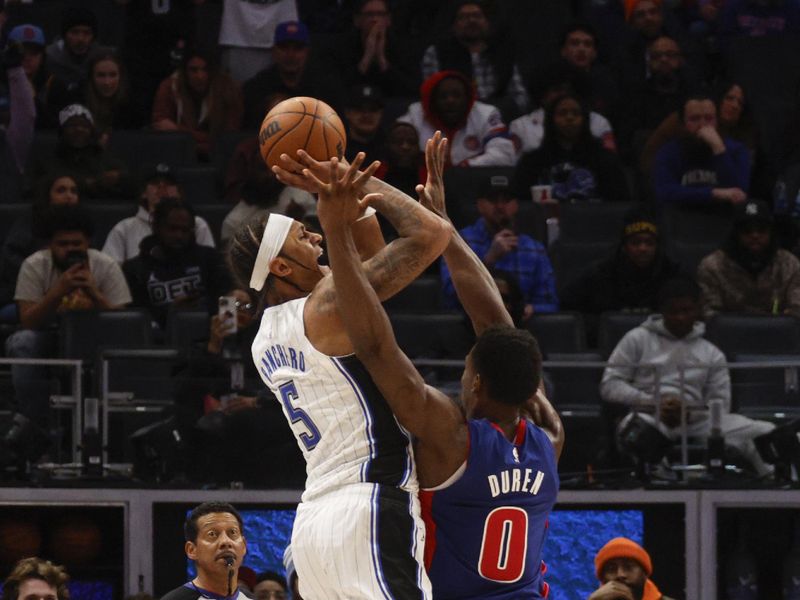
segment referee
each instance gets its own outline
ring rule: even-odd
[[[219,502],[205,502],[194,508],[187,518],[184,527],[186,556],[195,562],[197,573],[195,578],[163,596],[161,600],[196,600],[204,598],[212,598],[216,600],[249,600],[248,596],[238,589],[238,570],[246,554],[247,548],[243,530],[243,522],[239,513],[231,504]]]

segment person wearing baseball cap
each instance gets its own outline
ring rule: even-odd
[[[703,316],[708,318],[720,312],[740,312],[760,314],[787,314],[800,317],[800,260],[791,253],[778,247],[772,214],[767,204],[760,200],[749,200],[735,207],[733,227],[730,235],[722,247],[704,258],[698,268],[698,281],[703,291]]]
[[[589,596],[588,600],[672,600],[660,592],[658,588],[650,578],[653,572],[652,560],[647,551],[634,541],[624,537],[617,537],[606,543],[597,553],[594,560],[595,572],[601,586]]]
[[[245,113],[244,126],[255,129],[259,127],[266,113],[276,98],[288,98],[296,96],[306,96],[319,99],[332,106],[334,110],[341,111],[345,94],[343,85],[329,65],[312,51],[309,32],[305,24],[299,21],[283,21],[276,26],[274,37],[274,44],[271,49],[272,65],[262,70],[244,84]]]
[[[166,163],[160,163],[143,173],[140,182],[139,207],[135,215],[123,219],[113,226],[107,237],[102,250],[121,264],[127,260],[138,256],[142,240],[153,233],[152,225],[153,215],[158,204],[163,200],[169,198],[183,200],[183,194],[172,169]],[[211,247],[215,247],[214,239],[208,224],[201,216],[195,216],[195,239],[197,244]]]
[[[351,162],[359,152],[363,152],[372,160],[383,160],[385,135],[381,127],[384,105],[383,95],[378,87],[362,84],[356,84],[351,88],[344,114],[347,131],[347,138],[348,142],[345,157]]]
[[[543,244],[518,229],[516,221],[519,205],[514,186],[508,176],[496,174],[486,177],[478,186],[476,206],[480,218],[473,224],[460,230],[460,234],[475,253],[488,268],[511,273],[519,282],[525,301],[523,321],[527,321],[533,314],[556,312],[559,306],[553,269]],[[450,273],[446,265],[441,263],[441,274],[446,307],[456,309],[460,307]]]

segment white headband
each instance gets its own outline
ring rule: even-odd
[[[275,213],[271,213],[261,241],[257,257],[253,269],[250,281],[250,287],[258,291],[262,289],[269,274],[269,266],[271,262],[279,253],[289,233],[294,220],[286,216]]]

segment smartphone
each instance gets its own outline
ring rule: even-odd
[[[233,296],[220,296],[218,302],[218,316],[222,326],[222,330],[225,335],[235,334],[237,331],[237,316],[236,298]]]
[[[86,251],[80,250],[72,250],[67,253],[65,258],[65,262],[66,268],[70,268],[77,264],[84,264],[88,263],[88,255]]]

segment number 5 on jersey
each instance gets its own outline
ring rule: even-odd
[[[286,410],[292,425],[301,422],[306,431],[299,433],[299,437],[308,451],[313,450],[321,439],[321,435],[318,429],[306,412],[301,409],[294,406],[293,403],[300,399],[295,385],[292,380],[280,386],[279,389],[281,400]]]

